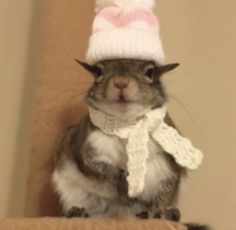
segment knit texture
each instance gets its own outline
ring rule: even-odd
[[[141,118],[135,121],[121,120],[106,114],[90,107],[89,110],[91,120],[94,125],[99,128],[105,133],[109,135],[113,135],[127,140],[126,152],[128,156],[128,164],[127,162],[128,175],[127,179],[129,186],[129,190],[128,192],[130,197],[138,197],[143,192],[146,172],[147,170],[147,161],[149,154],[148,147],[148,143],[150,140],[150,136],[162,147],[165,152],[172,155],[178,164],[183,167],[190,169],[197,169],[202,161],[203,155],[201,151],[193,147],[191,141],[181,136],[176,129],[167,125],[164,121],[166,113],[166,107],[159,108],[148,112]]]
[[[94,64],[100,61],[110,59],[136,59],[154,61],[158,64],[162,64],[165,58],[161,40],[159,33],[159,21],[153,12],[154,2],[153,0],[119,0],[101,1],[102,0],[96,2],[96,10],[97,14],[94,20],[93,25],[92,34],[89,41],[89,45],[86,57],[88,64]]]

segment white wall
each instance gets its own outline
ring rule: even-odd
[[[35,20],[38,14],[38,10],[35,10],[35,1],[29,0],[1,0],[0,3],[0,217],[22,215],[23,209],[25,181],[27,170],[27,148],[23,147],[22,143],[27,141],[25,121],[29,118],[26,115],[27,106],[30,102],[30,89],[29,85],[33,83],[34,75],[30,76],[33,72],[35,55],[36,49],[33,50],[34,45],[31,40],[36,35],[31,35],[35,29],[32,30],[32,22],[37,27],[37,20]]]

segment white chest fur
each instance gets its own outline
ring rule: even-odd
[[[168,163],[163,155],[162,151],[156,143],[150,139],[148,146],[149,153],[149,157],[147,163],[147,170],[145,178],[145,185],[144,190],[141,195],[142,200],[148,201],[149,200],[158,193],[158,191],[161,187],[161,182],[173,176],[172,172]],[[93,147],[93,148],[97,150],[97,155],[96,160],[102,161],[116,166],[124,170],[128,169],[127,168],[127,163],[128,157],[126,153],[126,141],[122,140],[117,137],[108,135],[99,130],[96,130],[91,133],[87,140]]]

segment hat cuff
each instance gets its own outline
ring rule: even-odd
[[[116,59],[134,59],[152,61],[156,62],[158,64],[163,64],[165,58],[161,40],[158,31],[137,30],[133,29],[117,29],[115,30],[103,31],[95,33],[90,37],[89,46],[86,57],[87,62],[91,65],[103,60]]]

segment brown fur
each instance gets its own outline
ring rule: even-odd
[[[97,66],[90,66],[84,63],[80,63],[95,76],[94,84],[89,91],[86,98],[88,104],[106,113],[107,111],[102,108],[105,104],[111,114],[116,100],[120,100],[120,96],[125,99],[131,100],[134,107],[138,105],[142,106],[144,111],[147,108],[155,108],[160,107],[166,102],[167,98],[160,79],[163,73],[172,69],[178,65],[157,66],[151,62],[135,60],[112,60],[100,62]],[[78,169],[85,175],[100,181],[112,183],[117,189],[121,201],[126,205],[131,205],[135,202],[143,202],[140,200],[133,200],[128,197],[128,188],[125,174],[122,170],[112,165],[102,162],[95,161],[96,151],[86,142],[86,138],[92,130],[97,128],[93,126],[89,118],[87,116],[79,125],[71,128],[63,139],[58,152],[59,168],[68,157],[77,163]],[[151,207],[150,211],[156,210],[160,213],[160,217],[171,218],[170,211],[167,212],[167,208],[171,207],[176,203],[179,189],[180,179],[183,174],[184,170],[176,164],[173,158],[167,154],[163,152],[163,156],[166,160],[166,164],[170,165],[175,176],[171,178],[167,181],[163,181],[162,190],[154,197],[150,203],[145,205]],[[167,116],[167,120],[170,124],[172,120]],[[126,116],[124,113],[122,116]],[[116,115],[115,113],[111,115]]]

